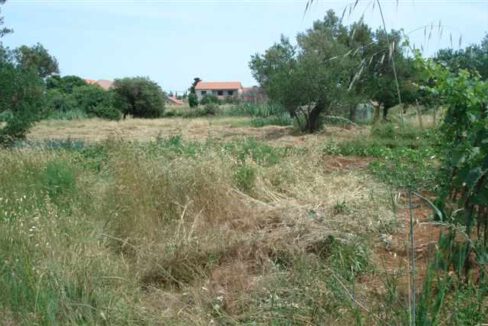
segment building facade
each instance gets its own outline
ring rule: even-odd
[[[241,82],[208,82],[200,81],[195,87],[195,91],[199,101],[205,97],[205,96],[212,95],[222,100],[223,99],[231,97],[240,97],[243,92],[243,88]]]

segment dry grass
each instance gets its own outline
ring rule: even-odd
[[[40,121],[30,132],[27,139],[35,141],[71,139],[92,142],[113,139],[144,141],[152,141],[162,137],[181,136],[186,140],[231,139],[246,137],[251,137],[279,145],[296,145],[301,146],[309,143],[316,144],[323,141],[325,137],[338,141],[348,140],[367,135],[369,128],[363,127],[354,128],[345,132],[343,128],[335,127],[329,127],[320,134],[296,136],[291,127],[269,126],[257,128],[245,126],[251,119],[247,117],[213,117],[211,118],[197,118],[193,119],[177,118],[151,119],[130,119],[119,121],[110,121],[97,119],[75,120],[68,121],[50,120]]]
[[[88,141],[102,141],[110,138],[115,139],[144,141],[155,140],[161,137],[166,137],[180,135],[186,139],[193,140],[203,140],[209,138],[225,138],[235,136],[253,136],[260,137],[268,132],[268,129],[278,129],[278,127],[264,128],[246,128],[234,127],[246,123],[250,118],[234,118],[200,118],[192,119],[176,118],[154,119],[130,119],[119,121],[109,121],[97,119],[62,121],[51,120],[39,122],[31,131],[27,138],[31,140],[62,139],[78,139]]]
[[[1,151],[0,158],[5,164],[0,176],[0,196],[14,201],[27,196],[30,201],[15,208],[8,228],[3,226],[2,239],[18,239],[5,248],[29,259],[36,272],[29,287],[40,288],[58,304],[63,300],[69,303],[55,318],[63,322],[79,322],[76,313],[95,324],[102,321],[159,324],[207,324],[217,320],[233,321],[263,318],[255,301],[266,292],[269,284],[285,273],[294,273],[293,269],[282,271],[277,265],[292,265],[295,260],[311,254],[319,254],[324,248],[324,240],[331,236],[345,244],[375,238],[384,227],[393,224],[393,215],[387,206],[388,195],[383,186],[361,171],[365,165],[357,158],[353,170],[344,161],[322,156],[314,145],[332,132],[333,128],[320,135],[306,137],[304,148],[309,154],[292,153],[275,164],[263,164],[249,157],[242,163],[231,153],[224,153],[218,143],[193,156],[169,156],[163,152],[148,151],[147,147],[120,142],[103,143],[108,155],[102,175],[80,165],[80,158],[64,151],[25,150],[13,152]],[[48,193],[45,174],[50,162],[61,162],[76,178],[75,192]],[[242,164],[256,171],[252,188],[244,192],[236,187],[235,172]],[[50,322],[41,306],[29,317],[16,317],[25,322],[37,320]],[[67,297],[52,281],[62,287],[80,288]],[[190,126],[209,128],[209,121],[196,120]],[[146,126],[163,126],[160,121],[149,121]],[[53,125],[56,129],[73,128],[72,123],[63,126]],[[89,121],[79,128],[87,128],[96,121]],[[75,308],[78,303],[91,308]],[[127,127],[136,121],[122,122]],[[11,308],[17,313],[18,305]]]

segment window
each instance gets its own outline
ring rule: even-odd
[[[201,91],[201,94],[202,96],[207,94],[207,91]]]
[[[232,90],[228,90],[228,94],[229,96],[233,96],[234,95],[234,91]]]
[[[217,90],[217,95],[219,96],[223,96],[224,91],[223,90],[219,90],[218,92]]]

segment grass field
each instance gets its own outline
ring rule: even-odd
[[[291,127],[249,128],[247,118],[172,118],[156,120],[129,120],[118,122],[91,120],[41,122],[32,129],[26,145],[10,150],[0,149],[0,244],[0,313],[2,323],[8,325],[99,324],[122,325],[172,325],[247,324],[280,325],[409,324],[408,265],[405,196],[401,189],[406,182],[430,192],[423,182],[433,177],[435,145],[420,150],[418,145],[433,144],[430,134],[411,127],[397,139],[390,134],[372,133],[369,127],[342,128],[330,127],[316,135],[296,135]],[[445,298],[445,305],[441,308],[442,324],[481,323],[487,315],[485,298],[471,286]],[[430,211],[418,201],[417,220],[418,292],[420,296],[426,266],[441,228],[421,223],[430,220]]]

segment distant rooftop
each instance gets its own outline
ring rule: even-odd
[[[183,105],[184,103],[184,102],[180,100],[173,96],[172,97],[168,96],[167,98],[167,102],[168,102],[173,105]]]
[[[241,83],[236,81],[232,82],[207,82],[201,81],[196,85],[195,89],[198,90],[232,90],[241,89],[243,88]]]
[[[88,84],[95,84],[106,90],[109,90],[113,85],[113,81],[107,80],[97,80],[85,79],[85,82]]]

